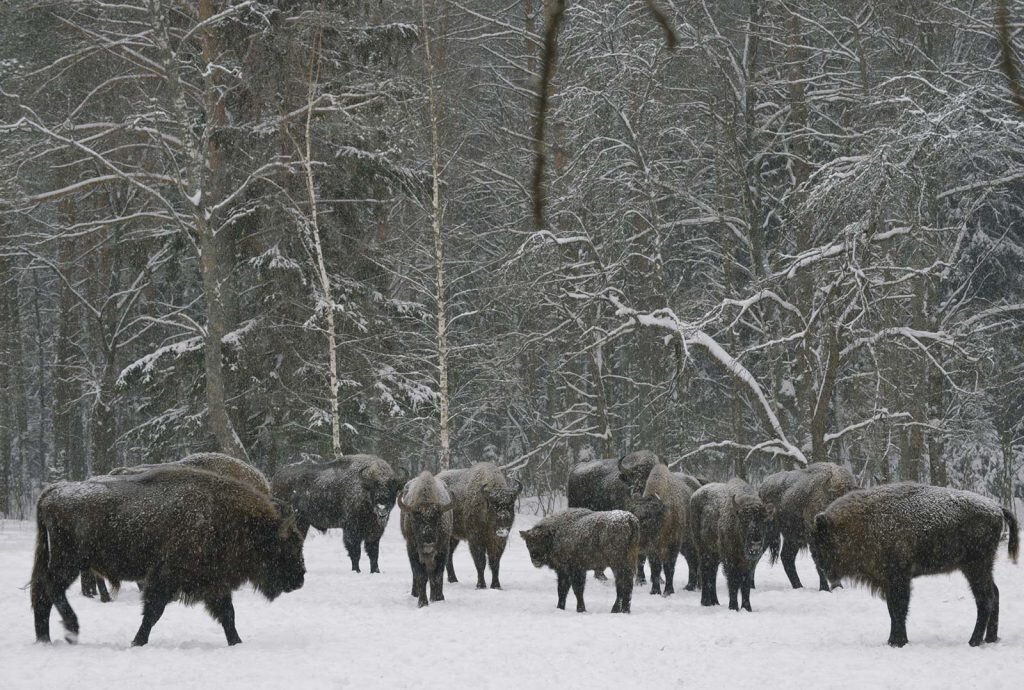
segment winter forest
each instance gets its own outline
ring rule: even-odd
[[[751,478],[824,460],[846,465],[864,487],[901,478],[963,488],[1012,504],[1024,456],[1024,104],[1016,53],[1024,49],[1024,2],[813,0],[520,0],[318,0],[4,0],[0,13],[0,516],[27,518],[43,484],[214,449],[248,460],[268,475],[301,457],[372,452],[415,474],[491,460],[522,481],[527,493],[555,501],[575,463],[649,448],[677,469],[712,479]]]

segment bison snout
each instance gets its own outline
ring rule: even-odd
[[[424,543],[420,545],[420,552],[424,554],[433,554],[435,551],[435,543]]]
[[[390,512],[389,507],[385,504],[376,504],[374,511],[378,517],[384,518],[388,516]]]
[[[508,537],[509,533],[509,529],[505,528],[500,528],[495,531],[496,536],[503,539]]]

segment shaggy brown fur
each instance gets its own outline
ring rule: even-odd
[[[781,558],[785,572],[793,588],[802,587],[795,565],[795,560],[799,551],[807,546],[815,515],[823,510],[836,499],[857,488],[856,478],[848,469],[832,463],[814,463],[805,468],[773,474],[765,479],[758,491],[762,501],[774,511],[774,520],[769,542],[770,561],[773,565],[779,559],[781,546]],[[823,572],[818,568],[820,590],[829,592],[830,586]]]
[[[248,463],[225,454],[219,453],[207,452],[192,454],[178,461],[160,464],[146,464],[128,467],[121,467],[110,470],[109,475],[137,474],[155,468],[167,468],[182,467],[209,471],[222,476],[232,478],[268,495],[272,494],[270,484],[262,472]]]
[[[274,496],[289,503],[296,511],[300,529],[305,536],[310,526],[323,532],[330,528],[342,528],[343,540],[353,571],[360,572],[360,553],[363,546],[369,559],[371,573],[379,573],[379,543],[385,529],[398,492],[408,475],[403,468],[398,474],[382,459],[373,455],[349,455],[324,463],[305,461],[286,466],[275,474],[271,483]]]
[[[889,644],[900,648],[907,643],[906,620],[911,591],[911,580],[916,576],[961,571],[967,579],[977,604],[977,619],[970,641],[970,646],[996,641],[998,635],[999,593],[991,575],[1004,521],[1009,529],[1008,553],[1015,562],[1018,554],[1018,525],[1013,515],[993,501],[975,493],[908,482],[854,491],[838,499],[815,518],[811,536],[811,551],[828,578],[847,577],[868,587],[887,601],[891,624]]]
[[[713,483],[705,485],[692,495],[690,506],[690,529],[700,570],[702,591],[701,604],[705,606],[718,605],[716,581],[718,565],[722,564],[729,592],[729,608],[739,611],[737,593],[742,592],[742,608],[751,612],[750,595],[756,565],[765,549],[770,514],[750,485],[740,479],[733,479],[726,483]]]
[[[616,598],[611,613],[630,613],[633,582],[632,571],[639,555],[640,528],[638,519],[629,512],[616,510],[597,512],[584,509],[570,509],[540,520],[531,530],[520,531],[535,567],[551,567],[557,574],[558,609],[564,609],[570,585],[576,597],[578,612],[585,612],[584,593],[587,570],[611,568],[615,576]]]
[[[401,530],[406,542],[408,556],[413,577],[412,596],[418,597],[418,607],[428,606],[427,582],[431,583],[429,602],[444,601],[443,588],[445,566],[448,560],[453,524],[452,513],[454,502],[444,484],[429,472],[425,471],[405,485],[404,495],[397,498],[401,512]]]
[[[677,558],[681,552],[687,558],[689,573],[688,591],[694,590],[697,568],[688,560],[692,557],[691,540],[689,530],[689,503],[692,492],[684,479],[679,475],[671,473],[665,465],[658,464],[651,471],[645,485],[644,496],[657,498],[664,504],[665,512],[657,533],[652,542],[646,545],[646,555],[651,565],[651,594],[662,594],[660,576],[663,569],[665,576],[664,596],[674,594],[674,575]]]
[[[452,536],[447,564],[448,580],[453,583],[458,581],[453,567],[453,552],[461,540],[467,540],[478,576],[477,589],[486,588],[484,573],[485,566],[489,563],[491,572],[491,588],[500,589],[499,573],[500,563],[514,519],[516,500],[523,486],[516,480],[511,488],[500,469],[493,462],[483,462],[466,469],[449,470],[438,474],[437,478],[443,482],[454,500]]]
[[[57,606],[70,642],[78,639],[78,620],[64,593],[84,567],[113,580],[145,580],[143,619],[132,645],[144,645],[167,604],[176,599],[188,604],[201,601],[223,628],[229,645],[241,642],[235,627],[231,593],[248,581],[269,599],[302,587],[305,571],[302,554],[302,538],[286,505],[276,505],[269,496],[237,481],[200,470],[181,468],[159,468],[138,474],[96,477],[82,482],[61,482],[45,489],[37,504],[37,543],[31,583],[31,594],[37,640],[49,641],[50,607]]]

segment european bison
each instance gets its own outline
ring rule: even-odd
[[[444,575],[452,533],[453,521],[451,512],[454,507],[454,502],[444,484],[429,472],[425,471],[406,484],[404,494],[397,499],[401,512],[401,530],[405,540],[413,577],[412,596],[418,597],[418,607],[428,606],[427,582],[431,583],[429,602],[444,601],[443,588]]]
[[[444,483],[454,501],[452,534],[447,563],[448,580],[453,583],[458,581],[453,566],[453,552],[461,540],[467,541],[478,574],[477,589],[486,588],[484,569],[489,561],[491,574],[491,589],[500,589],[499,573],[500,563],[514,519],[516,500],[522,489],[522,484],[514,479],[514,487],[510,487],[500,469],[493,462],[483,462],[466,469],[449,470],[438,474],[437,478]]]
[[[159,468],[138,474],[96,477],[82,482],[61,482],[45,489],[37,504],[37,541],[31,583],[31,595],[37,641],[48,642],[50,609],[55,605],[61,615],[69,643],[77,641],[80,625],[64,593],[84,567],[112,580],[145,580],[143,619],[132,645],[144,645],[167,604],[177,598],[187,604],[201,601],[223,627],[229,646],[240,642],[235,626],[231,593],[248,581],[269,600],[301,587],[304,581],[303,540],[288,507],[237,481],[200,470]]]
[[[713,483],[705,485],[693,494],[690,504],[690,522],[691,536],[699,565],[702,591],[701,606],[719,605],[716,582],[718,564],[722,564],[729,592],[729,609],[738,611],[737,593],[742,591],[742,608],[751,612],[750,595],[755,567],[764,552],[771,515],[749,484],[740,479],[733,479],[726,483]]]
[[[977,604],[977,619],[969,644],[974,647],[984,642],[995,642],[998,636],[999,592],[993,580],[993,567],[1004,522],[1009,528],[1008,554],[1015,563],[1018,555],[1018,524],[1013,514],[992,500],[970,492],[907,482],[853,491],[838,499],[815,517],[810,544],[812,555],[830,580],[845,577],[863,583],[886,600],[891,622],[889,646],[901,647],[907,644],[906,620],[911,591],[911,579],[917,576],[961,571],[968,581]]]
[[[807,547],[814,517],[836,499],[857,488],[856,478],[849,470],[836,464],[823,462],[810,464],[805,468],[776,473],[766,478],[758,490],[761,500],[774,511],[774,520],[769,542],[770,563],[774,564],[779,559],[781,542],[781,559],[786,574],[794,590],[802,585],[794,563],[799,550]],[[825,575],[815,563],[819,576],[819,589],[828,592],[830,587]]]
[[[660,462],[656,454],[647,450],[639,450],[618,459],[595,460],[579,464],[572,468],[569,474],[566,493],[568,508],[585,508],[596,511],[626,510],[631,496],[640,496],[651,469]],[[643,566],[643,555],[637,566],[637,582],[642,584],[646,581]],[[602,571],[596,571],[595,578],[606,579]]]
[[[626,511],[593,511],[586,509],[570,509],[542,519],[533,528],[519,533],[525,541],[534,567],[549,567],[557,573],[558,609],[564,609],[570,585],[576,597],[578,612],[585,612],[584,593],[587,570],[611,568],[615,577],[616,599],[611,613],[630,613],[633,582],[633,569],[639,556],[640,526],[637,517]]]
[[[689,527],[689,502],[693,492],[681,476],[670,472],[665,465],[659,464],[652,469],[646,482],[644,496],[659,499],[665,507],[664,516],[653,539],[645,545],[646,556],[651,566],[651,594],[662,594],[660,576],[663,568],[665,576],[664,596],[674,594],[674,575],[677,558],[682,552],[688,563],[688,582],[686,589],[692,592],[695,588],[697,572],[696,563],[691,561],[693,557]]]
[[[132,474],[139,474],[155,468],[187,468],[204,470],[240,481],[270,496],[270,485],[263,473],[254,467],[243,461],[221,453],[207,452],[192,454],[180,460],[166,463],[145,464],[115,468],[110,471],[110,475],[118,476]],[[98,592],[103,603],[112,601],[104,579],[87,570],[82,570],[80,579],[82,594],[92,599]],[[120,586],[120,582],[112,581],[111,585],[116,594]]]
[[[300,530],[305,537],[310,526],[322,532],[330,528],[342,528],[343,540],[353,571],[360,572],[360,550],[363,543],[370,562],[370,573],[379,573],[379,542],[384,532],[397,495],[408,474],[404,469],[397,475],[384,460],[374,455],[349,455],[324,463],[305,461],[286,466],[275,474],[271,483],[274,496],[289,503],[296,513]]]

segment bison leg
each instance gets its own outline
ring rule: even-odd
[[[636,575],[636,584],[646,584],[646,579],[644,570],[645,556],[641,554],[638,558],[637,570]],[[652,582],[656,576],[652,574]],[[653,569],[653,563],[652,566]]]
[[[799,550],[799,546],[792,539],[787,537],[784,541],[783,547],[781,551],[781,558],[785,572],[791,584],[792,588],[797,589],[803,587],[795,566],[795,560]]]
[[[77,617],[66,597],[66,590],[80,573],[76,568],[58,567],[51,569],[44,582],[47,590],[46,594],[62,618],[62,623],[65,630],[65,639],[72,644],[76,643],[79,635],[79,625]]]
[[[895,576],[891,576],[888,584],[887,603],[891,624],[891,629],[888,644],[894,647],[904,647],[908,642],[906,627],[906,621],[909,604],[911,588],[910,577],[900,574]]]
[[[563,610],[564,610],[567,596],[571,583],[571,578],[568,572],[561,571],[557,571],[557,589],[558,599],[557,608]]]
[[[622,571],[614,572],[616,589],[616,599],[612,609],[612,613],[625,613],[627,614],[631,612],[631,598],[633,587],[633,582],[632,573],[627,569]]]
[[[86,568],[81,570],[80,578],[81,590],[82,595],[89,598],[95,597],[97,593],[96,583],[96,579],[90,569]]]
[[[601,570],[594,570],[594,576],[595,580],[604,582],[608,580],[607,576],[605,574],[603,569]]]
[[[41,580],[33,577],[31,584],[31,599],[34,616],[36,638],[37,642],[50,642],[49,621],[53,603],[51,597],[46,593],[47,588]]]
[[[448,579],[449,583],[457,583],[458,581],[454,568],[453,559],[454,552],[459,543],[459,540],[452,538],[449,545],[449,552],[446,565]]]
[[[998,641],[999,605],[999,591],[993,580],[991,587],[991,607],[985,637],[985,642],[992,643]]]
[[[430,590],[430,595],[429,602],[435,602],[444,601],[445,599],[443,592],[445,570],[444,565],[444,560],[436,562],[429,574]]]
[[[418,555],[415,551],[411,550],[408,553],[413,580],[411,595],[418,598],[418,607],[423,607],[428,605],[426,589],[427,583],[427,575],[425,567],[420,561]]]
[[[685,544],[681,549],[681,553],[687,565],[688,572],[687,583],[684,589],[687,591],[694,591],[699,589],[699,565],[692,547]]]
[[[731,610],[739,611],[738,595],[741,581],[745,576],[730,567],[723,568],[726,580],[729,598],[729,604],[728,608]]]
[[[995,586],[989,565],[989,570],[982,568],[972,569],[965,571],[972,593],[976,601],[977,611],[977,617],[976,624],[969,643],[972,647],[980,645],[988,628],[993,610],[993,590]]]
[[[754,571],[752,570],[742,575],[740,581],[740,590],[742,598],[741,608],[749,612],[752,612],[750,601],[750,593],[753,586],[753,579]]]
[[[381,573],[378,563],[379,557],[379,539],[365,542],[365,550],[368,556],[370,563],[370,573]]]
[[[469,547],[478,577],[476,587],[478,589],[486,589],[486,584],[484,575],[486,564],[486,552],[485,547],[481,544],[477,544],[470,542]]]
[[[678,558],[677,554],[673,554],[669,559],[662,564],[665,578],[664,596],[669,596],[674,594],[674,576],[677,559]]]
[[[661,581],[662,563],[654,557],[650,558],[651,578],[651,584],[650,595],[661,595]]]
[[[577,607],[576,609],[578,613],[586,612],[584,600],[584,593],[586,578],[586,570],[578,570],[571,573],[571,586],[577,602]]]
[[[701,606],[716,606],[720,604],[717,595],[717,578],[718,562],[705,555],[701,565]]]
[[[162,585],[157,583],[154,578],[149,578],[144,592],[143,619],[139,629],[132,642],[132,646],[143,646],[148,643],[150,632],[162,615],[166,606],[171,601],[172,595]]]
[[[350,534],[348,530],[343,531],[343,542],[351,562],[351,569],[355,572],[361,572],[359,564],[360,560],[360,539]]]
[[[215,620],[222,625],[225,633],[228,645],[231,646],[242,643],[235,627],[235,614],[231,595],[229,591],[227,594],[207,599],[205,605],[208,611]]]
[[[491,581],[490,588],[495,589],[501,589],[499,577],[500,564],[503,553],[506,547],[506,541],[502,539],[500,540],[494,540],[488,544],[487,551],[487,558],[491,574]]]
[[[111,601],[111,597],[106,585],[105,580],[102,576],[96,575],[95,580],[96,586],[99,592],[101,602],[108,603]]]

